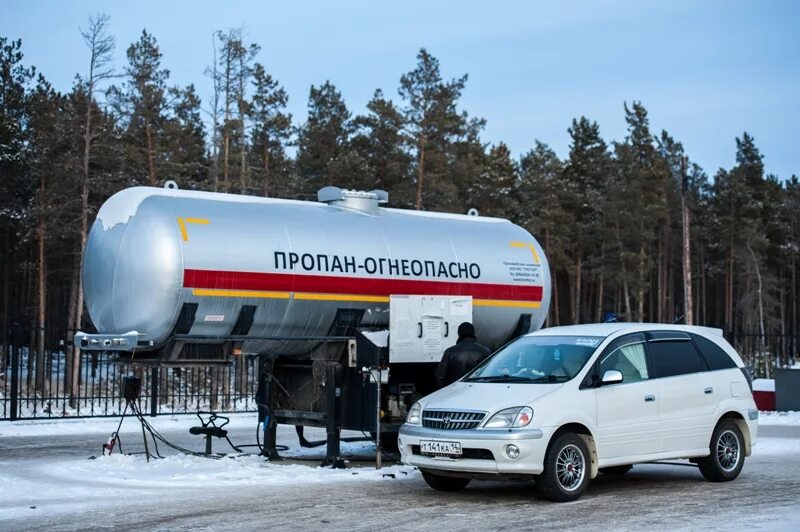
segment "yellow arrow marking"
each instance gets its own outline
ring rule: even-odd
[[[178,217],[177,220],[183,241],[188,242],[189,239],[186,224],[192,224],[207,225],[211,222],[207,219],[188,217],[186,218]]]
[[[534,259],[534,263],[540,264],[540,259],[537,251],[534,245],[530,243],[515,241],[510,242],[510,247],[521,248],[528,248],[532,254]]]

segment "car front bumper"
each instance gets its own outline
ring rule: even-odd
[[[503,429],[443,430],[405,424],[400,428],[398,443],[403,463],[425,469],[445,471],[454,473],[467,474],[471,473],[504,476],[540,474],[543,470],[543,462],[552,429],[533,428],[508,430]],[[429,440],[461,443],[462,451],[469,455],[471,450],[482,450],[485,457],[480,458],[429,456],[419,454],[419,447],[422,440]],[[519,448],[519,456],[515,459],[509,458],[506,453],[507,446],[512,444]],[[493,458],[488,458],[485,451],[490,451]]]

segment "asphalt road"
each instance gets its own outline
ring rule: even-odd
[[[378,482],[302,483],[279,486],[247,486],[223,492],[194,487],[112,501],[98,493],[95,504],[75,511],[50,512],[33,509],[24,517],[3,520],[0,501],[0,530],[83,530],[112,528],[126,530],[252,530],[256,529],[415,530],[494,530],[542,528],[639,530],[722,529],[800,530],[800,455],[780,452],[756,454],[748,459],[738,480],[718,485],[704,481],[695,467],[640,464],[622,479],[596,478],[582,498],[573,503],[555,504],[538,499],[532,484],[475,482],[461,493],[438,493],[429,489],[418,473]],[[24,476],[25,464],[44,458],[51,460],[80,460],[99,451],[98,437],[56,436],[47,438],[13,437],[0,438],[0,468],[16,468]],[[800,427],[761,427],[760,438],[800,439]],[[278,434],[281,441],[294,442],[294,431],[288,426]],[[169,435],[182,444],[197,444],[197,440],[178,433]],[[231,435],[235,441],[250,439],[250,431],[238,431]]]

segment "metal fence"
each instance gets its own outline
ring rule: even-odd
[[[800,365],[800,336],[790,335],[770,335],[764,336],[757,334],[729,334],[727,338],[741,356],[743,360],[750,370],[754,378],[773,378],[774,369],[791,367]]]
[[[121,414],[126,403],[121,397],[122,378],[131,375],[139,377],[142,383],[141,400],[142,411],[154,415],[169,413],[191,413],[201,409],[225,412],[255,411],[257,407],[254,398],[257,385],[256,370],[259,361],[253,357],[239,357],[226,367],[152,368],[115,363],[109,355],[81,353],[78,375],[78,384],[74,392],[70,392],[66,355],[63,351],[47,353],[44,359],[44,382],[35,382],[35,360],[28,347],[11,346],[0,360],[0,420],[73,417],[113,416]],[[800,336],[782,335],[731,334],[727,337],[739,353],[755,378],[772,378],[775,369],[800,365]]]
[[[0,362],[0,420],[77,417],[119,416],[125,407],[125,401],[122,397],[122,378],[131,375],[141,378],[141,410],[152,415],[171,413],[191,413],[200,410],[211,410],[221,412],[236,412],[253,411],[257,408],[254,398],[257,385],[256,374],[258,360],[252,357],[237,357],[230,365],[214,367],[154,368],[115,363],[110,355],[81,353],[78,373],[78,386],[71,393],[65,352],[46,353],[45,361],[44,382],[35,382],[35,358],[27,347],[12,347]]]

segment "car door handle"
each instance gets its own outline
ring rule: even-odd
[[[655,401],[655,396],[651,394],[649,394],[644,396],[644,401],[647,402],[651,402]]]
[[[713,389],[712,387],[708,387],[704,389],[704,393],[707,394],[711,394],[713,393]]]

